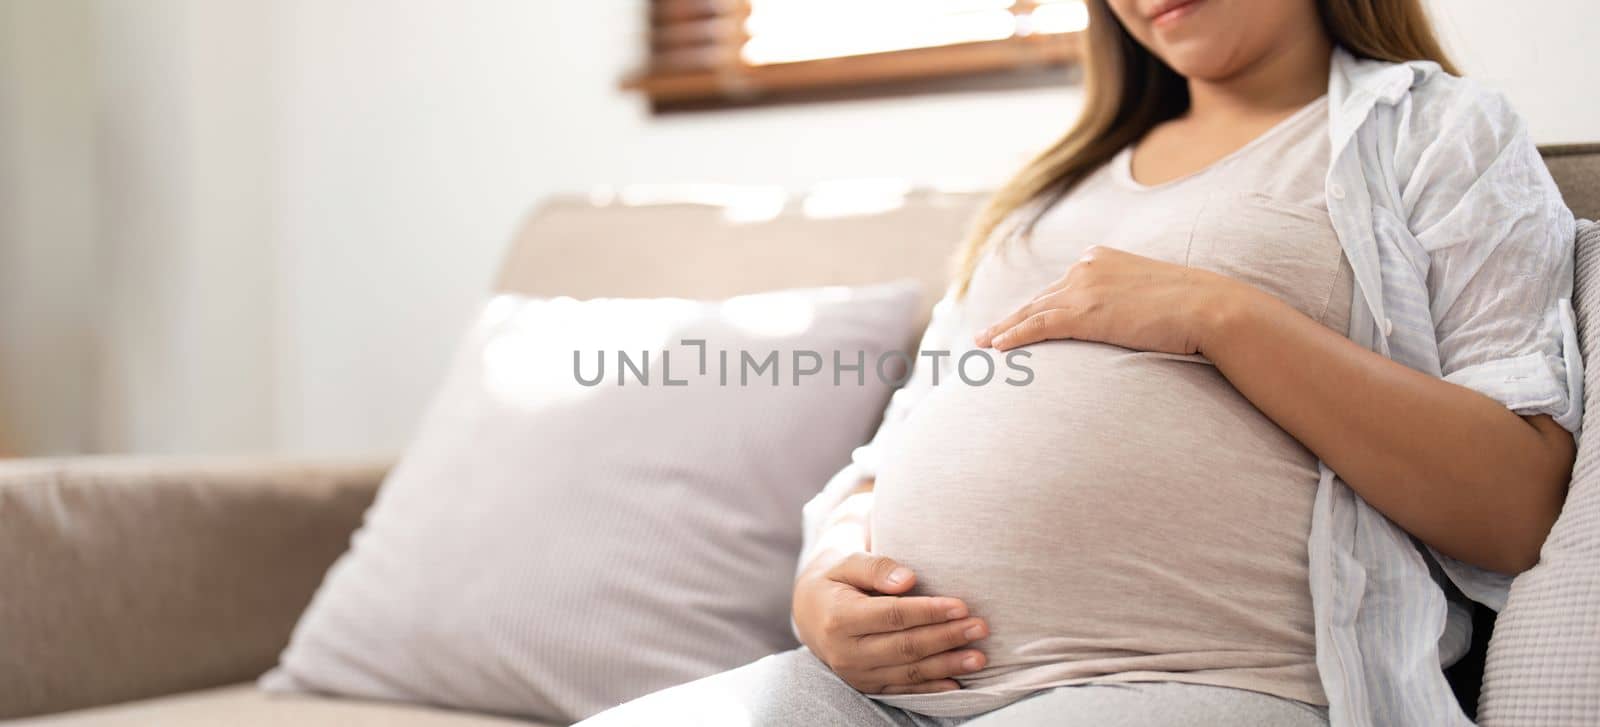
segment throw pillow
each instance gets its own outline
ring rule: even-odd
[[[788,608],[803,505],[871,433],[904,363],[903,344],[914,339],[920,314],[917,284],[775,292],[722,301],[532,299],[506,295],[490,301],[472,326],[416,437],[384,485],[348,551],[330,570],[263,688],[415,702],[562,722],[574,721],[643,694],[733,667],[794,646]]]
[[[1514,579],[1505,609],[1499,614],[1487,654],[1478,717],[1483,725],[1577,727],[1600,724],[1600,437],[1600,329],[1600,224],[1580,220],[1576,246],[1575,317],[1586,367],[1584,425],[1566,503],[1542,550],[1539,564]]]

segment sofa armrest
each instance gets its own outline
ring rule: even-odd
[[[254,678],[272,666],[327,568],[345,549],[386,472],[387,463],[312,464],[241,459],[70,458],[0,461],[0,719],[53,712],[221,685]]]

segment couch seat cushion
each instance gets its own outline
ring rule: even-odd
[[[311,727],[554,727],[550,725],[506,718],[399,704],[361,701],[312,696],[266,694],[250,683],[147,700],[7,722],[5,727],[129,727],[155,725],[166,727],[213,727],[218,724],[233,727],[278,727],[282,725]]]

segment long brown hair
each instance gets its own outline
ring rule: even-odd
[[[1090,16],[1085,57],[1085,104],[1076,123],[1065,136],[1037,156],[991,197],[976,221],[956,261],[957,295],[964,295],[979,262],[990,245],[1029,235],[1040,214],[1085,177],[1159,124],[1184,114],[1190,103],[1187,80],[1137,42],[1114,16],[1105,0],[1085,0]],[[1357,57],[1389,61],[1432,60],[1452,74],[1457,71],[1444,53],[1420,0],[1316,0],[1321,20],[1334,43]]]

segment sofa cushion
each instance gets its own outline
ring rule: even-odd
[[[0,689],[0,720],[94,706],[229,684],[256,677],[271,666],[330,562],[342,552],[383,477],[387,464],[297,462],[257,458],[79,457],[0,462]]]
[[[349,552],[336,563],[299,624],[278,668],[261,682],[268,687],[417,702],[552,720],[575,720],[645,693],[721,671],[795,645],[788,614],[793,567],[800,544],[799,509],[872,431],[891,389],[875,362],[902,363],[920,311],[920,285],[906,284],[771,293],[711,302],[670,299],[539,300],[504,294],[489,303],[463,345],[417,436],[380,492]],[[626,375],[620,351],[632,356]]]
[[[673,297],[714,299],[778,289],[841,285],[865,285],[909,278],[923,283],[924,315],[947,286],[949,264],[985,196],[974,192],[821,185],[803,197],[790,197],[779,190],[744,187],[726,188],[696,204],[672,200],[671,191],[628,191],[602,199],[559,196],[546,200],[528,219],[508,251],[495,286],[498,291],[545,297]],[[767,195],[776,208],[756,209],[765,205]]]
[[[1478,716],[1484,725],[1579,727],[1600,724],[1600,225],[1580,221],[1576,252],[1575,311],[1583,356],[1586,361],[1584,425],[1571,484],[1563,511],[1542,549],[1540,563],[1514,580],[1505,609],[1498,616],[1486,663]]]
[[[249,683],[136,702],[88,709],[4,723],[9,727],[215,727],[281,727],[287,725],[298,727],[549,727],[553,725],[461,712],[398,704],[297,695],[269,695]]]
[[[1541,151],[1552,175],[1561,191],[1566,204],[1577,217],[1600,220],[1600,144],[1574,144],[1541,147]]]

